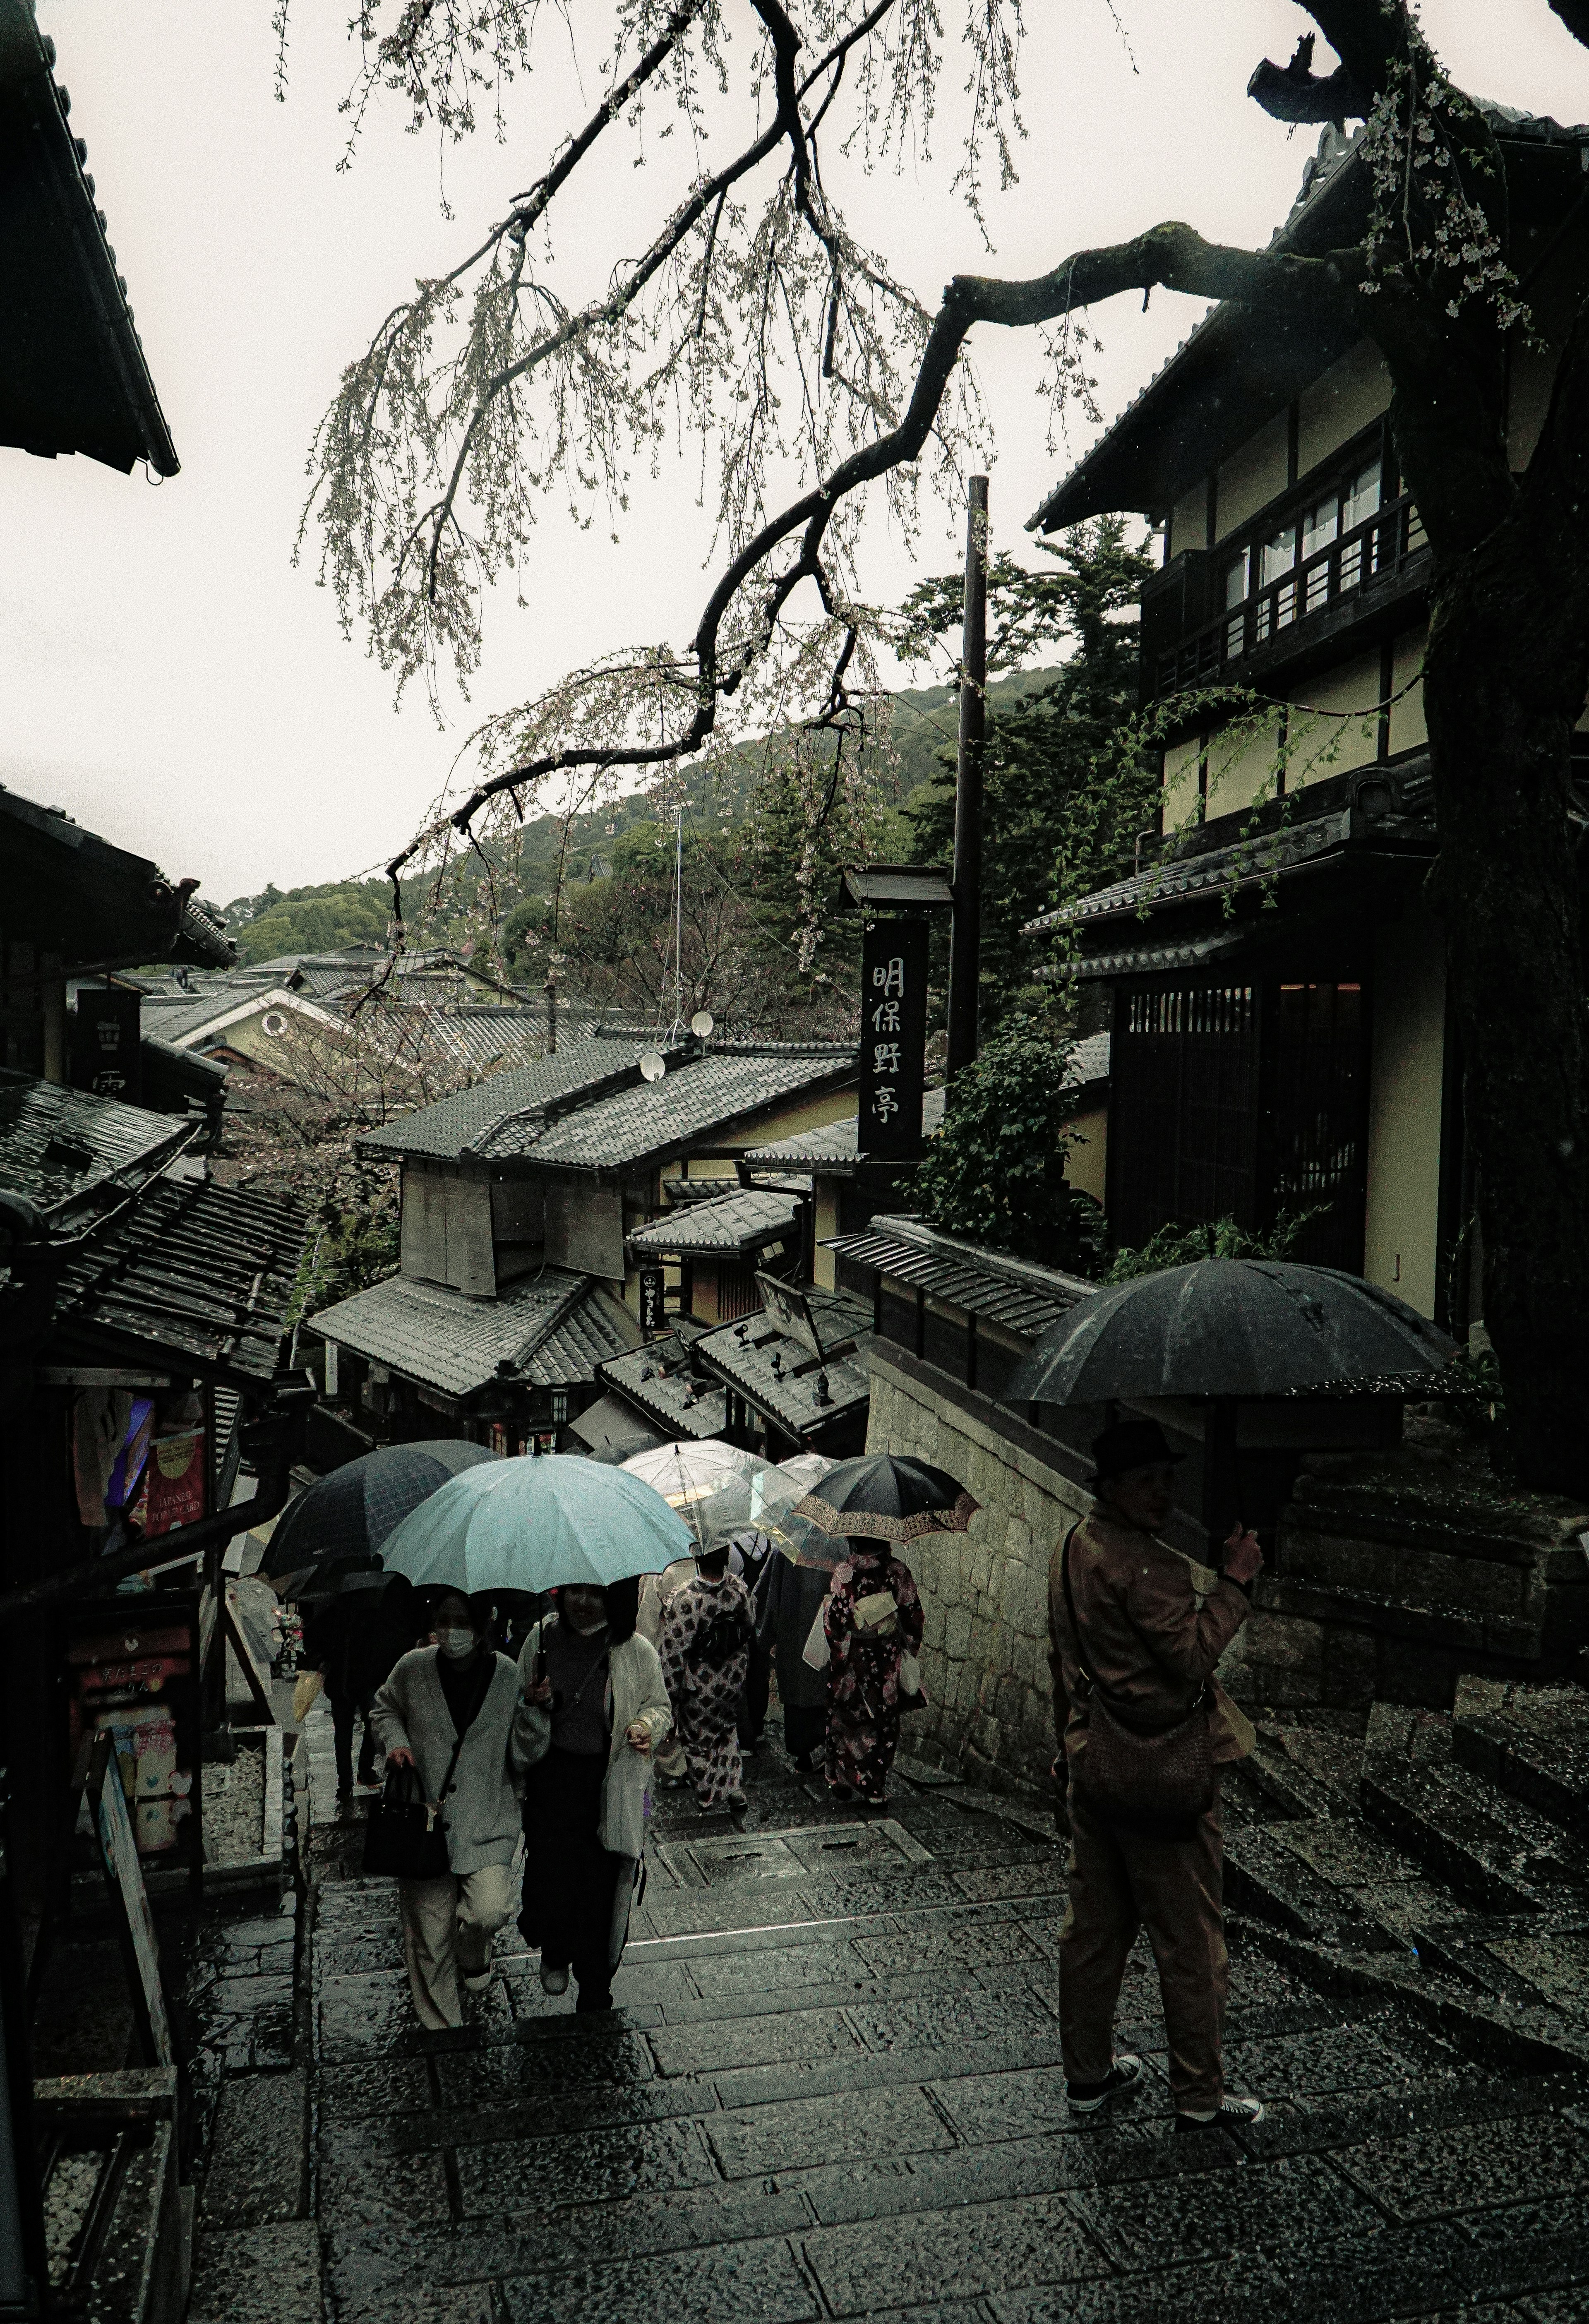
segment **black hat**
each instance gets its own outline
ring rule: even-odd
[[[1092,1481],[1095,1486],[1133,1470],[1181,1462],[1187,1455],[1172,1451],[1159,1423],[1146,1418],[1121,1421],[1103,1431],[1090,1448],[1095,1467]]]

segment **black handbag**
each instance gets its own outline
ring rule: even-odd
[[[408,1765],[388,1769],[381,1798],[374,1805],[366,1821],[363,1865],[364,1875],[420,1880],[439,1878],[450,1872],[447,1825],[442,1811],[457,1767],[463,1739],[460,1735],[455,1744],[438,1803],[426,1802],[417,1766]]]
[[[1076,1775],[1076,1790],[1104,1821],[1159,1839],[1182,1840],[1194,1837],[1201,1816],[1213,1805],[1215,1791],[1208,1725],[1213,1690],[1206,1683],[1189,1709],[1169,1723],[1143,1728],[1101,1685],[1087,1659],[1071,1589],[1069,1562],[1074,1526],[1061,1551],[1061,1579],[1082,1681],[1082,1698],[1087,1711],[1086,1742]]]

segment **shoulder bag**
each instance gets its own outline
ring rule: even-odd
[[[1168,1726],[1145,1729],[1101,1687],[1087,1658],[1073,1597],[1068,1566],[1075,1526],[1061,1551],[1061,1572],[1067,1610],[1083,1683],[1083,1700],[1086,1713],[1086,1742],[1076,1770],[1076,1786],[1083,1798],[1104,1821],[1167,1840],[1192,1838],[1199,1820],[1214,1803],[1215,1779],[1207,1725],[1212,1692],[1206,1683],[1190,1709]]]
[[[365,1824],[363,1869],[365,1876],[383,1876],[410,1880],[437,1879],[450,1872],[447,1830],[441,1811],[457,1766],[463,1738],[456,1739],[438,1803],[426,1802],[416,1765],[388,1769],[381,1798],[374,1805]]]

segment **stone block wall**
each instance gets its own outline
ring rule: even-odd
[[[903,1749],[932,1764],[955,1765],[995,1785],[1046,1787],[1057,1748],[1048,1655],[1048,1568],[1053,1548],[1092,1503],[1086,1487],[1044,1456],[1039,1439],[990,1400],[948,1384],[935,1386],[928,1368],[875,1346],[869,1359],[872,1380],[868,1449],[920,1457],[953,1474],[981,1505],[967,1534],[928,1536],[903,1551],[925,1605],[923,1679],[930,1708],[906,1720]]]

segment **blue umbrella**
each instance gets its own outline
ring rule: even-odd
[[[694,1549],[692,1533],[653,1488],[624,1471],[573,1454],[513,1458],[470,1469],[443,1486],[405,1518],[383,1545],[386,1571],[403,1573],[417,1585],[445,1585],[469,1594],[504,1590],[535,1591],[569,1585],[599,1586],[661,1570]]]

